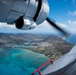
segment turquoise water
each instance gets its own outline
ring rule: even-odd
[[[0,75],[30,75],[38,68],[42,65],[49,60],[45,55],[33,52],[29,50],[23,49],[13,48],[10,48],[6,49],[0,49]],[[36,75],[38,75],[37,73]]]

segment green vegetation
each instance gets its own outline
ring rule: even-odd
[[[71,44],[62,39],[62,38],[55,36],[52,35],[50,36],[46,34],[47,35],[37,34],[39,35],[33,34],[28,34],[30,33],[26,34],[2,34],[1,32],[0,36],[1,34],[0,39],[0,48],[23,48],[25,51],[27,49],[34,52],[40,53],[45,55],[51,59],[55,60],[59,58],[61,56],[69,51],[70,51],[70,50],[73,46],[73,44]]]

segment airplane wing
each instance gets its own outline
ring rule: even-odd
[[[51,65],[42,72],[42,75],[60,75],[60,74],[65,72],[66,71],[76,63],[76,46],[74,47],[73,47],[71,51],[60,58],[55,62],[53,63],[55,64]]]

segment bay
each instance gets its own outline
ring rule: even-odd
[[[49,58],[42,54],[36,53],[29,50],[18,48],[0,48],[0,75],[30,75],[38,68],[42,65],[49,60]],[[42,68],[41,72],[43,70]],[[38,75],[37,73],[36,75]]]

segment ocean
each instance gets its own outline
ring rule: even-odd
[[[18,48],[0,48],[0,75],[30,75],[38,68],[42,65],[49,60],[49,58],[42,54],[36,53],[29,50]],[[36,75],[38,75],[37,73]]]
[[[76,44],[76,34],[73,34],[67,39],[68,41],[69,42]]]

